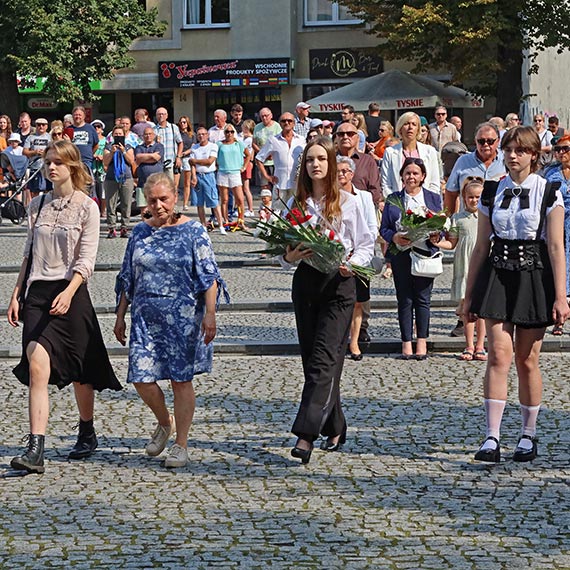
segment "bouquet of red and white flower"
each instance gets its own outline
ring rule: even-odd
[[[339,240],[331,224],[321,216],[306,213],[297,202],[295,207],[289,210],[285,217],[280,217],[271,209],[272,215],[269,220],[246,220],[246,226],[252,228],[252,232],[245,232],[266,242],[270,247],[256,253],[261,253],[277,256],[285,254],[287,246],[294,248],[300,244],[312,251],[312,255],[303,261],[325,274],[333,271],[343,264],[353,271],[355,275],[369,280],[376,272],[373,268],[351,264],[347,258],[344,246]]]
[[[419,206],[413,209],[405,209],[401,200],[393,194],[385,202],[396,206],[401,209],[402,214],[400,219],[397,223],[398,231],[412,242],[424,242],[435,232],[439,232],[449,229],[451,222],[444,211],[433,212],[424,206]],[[407,247],[396,246],[400,249],[407,249]]]

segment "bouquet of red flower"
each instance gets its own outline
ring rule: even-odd
[[[289,210],[285,217],[280,217],[271,209],[272,215],[269,220],[246,220],[246,226],[252,228],[253,232],[245,232],[250,235],[261,239],[267,243],[270,247],[256,253],[262,253],[277,256],[285,254],[287,246],[294,248],[300,244],[312,251],[312,255],[303,261],[307,263],[319,271],[326,273],[333,271],[343,264],[352,270],[355,275],[368,279],[376,273],[372,267],[365,267],[351,264],[347,259],[345,249],[338,239],[330,223],[322,217],[306,213],[301,206],[297,203],[295,208]]]
[[[432,233],[448,229],[450,225],[450,221],[444,211],[437,212],[433,212],[425,207],[420,207],[413,209],[405,209],[401,200],[394,195],[388,197],[387,202],[400,208],[402,213],[401,218],[398,223],[398,230],[407,238],[412,242],[423,242],[429,238]]]

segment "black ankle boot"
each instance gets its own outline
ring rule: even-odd
[[[82,459],[90,456],[97,449],[98,443],[94,429],[92,420],[85,422],[80,419],[79,426],[79,432],[77,441],[74,447],[70,451],[68,458],[71,459]]]
[[[44,464],[44,453],[45,435],[40,435],[28,434],[28,444],[26,452],[20,456],[13,458],[10,464],[13,469],[20,470],[24,470],[30,473],[42,473],[45,471]]]

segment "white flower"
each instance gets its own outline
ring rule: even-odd
[[[170,313],[166,315],[166,323],[170,326],[174,325],[174,316]]]
[[[210,249],[207,245],[202,245],[197,248],[196,253],[199,260],[201,260],[206,259],[210,257]]]
[[[181,317],[186,318],[192,318],[194,314],[194,309],[193,305],[187,304],[183,304],[185,305],[181,305],[179,312]]]
[[[154,364],[153,359],[149,357],[145,357],[138,359],[136,363],[137,368],[142,371],[149,371],[153,368]]]

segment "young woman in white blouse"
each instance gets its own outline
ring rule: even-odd
[[[563,230],[564,208],[560,191],[536,174],[541,148],[540,138],[532,127],[514,127],[503,136],[501,146],[509,175],[499,183],[486,183],[479,207],[480,212],[477,241],[471,259],[464,305],[465,318],[472,322],[479,316],[486,319],[489,353],[484,383],[484,394],[487,423],[486,438],[475,455],[476,460],[496,463],[500,461],[500,428],[507,397],[507,379],[513,354],[517,370],[522,429],[513,457],[514,462],[532,461],[537,455],[536,424],[542,397],[542,379],[539,368],[539,357],[546,326],[563,323],[570,313],[566,296]]]
[[[29,207],[29,229],[23,260],[7,313],[9,323],[16,328],[19,319],[23,321],[23,338],[22,359],[13,372],[21,382],[29,386],[29,415],[30,429],[27,448],[22,455],[11,460],[11,467],[34,473],[44,473],[44,444],[49,412],[48,384],[54,384],[60,389],[73,382],[80,420],[78,441],[69,454],[69,459],[80,459],[90,456],[98,446],[93,424],[94,390],[107,389],[120,390],[121,386],[112,370],[86,284],[94,269],[99,237],[99,209],[87,193],[92,180],[82,163],[77,147],[70,142],[62,140],[49,144],[45,157],[45,170],[54,188],[47,195],[34,198]],[[23,312],[18,301],[22,288],[26,291]]]
[[[309,462],[315,441],[320,435],[327,436],[320,447],[327,451],[337,451],[345,441],[347,428],[340,397],[340,380],[346,351],[347,341],[356,296],[355,279],[348,263],[326,275],[304,262],[311,256],[311,251],[300,246],[294,249],[289,248],[283,258],[284,266],[300,262],[293,277],[292,296],[305,378],[301,402],[292,430],[298,439],[290,454],[305,463]],[[327,137],[320,137],[306,145],[302,157],[296,195],[296,200],[306,213],[326,219],[331,225],[353,263],[360,265],[368,265],[374,253],[374,237],[369,230],[356,197],[339,189],[337,179],[337,167],[335,151],[332,142]],[[290,199],[289,210],[296,204]]]

